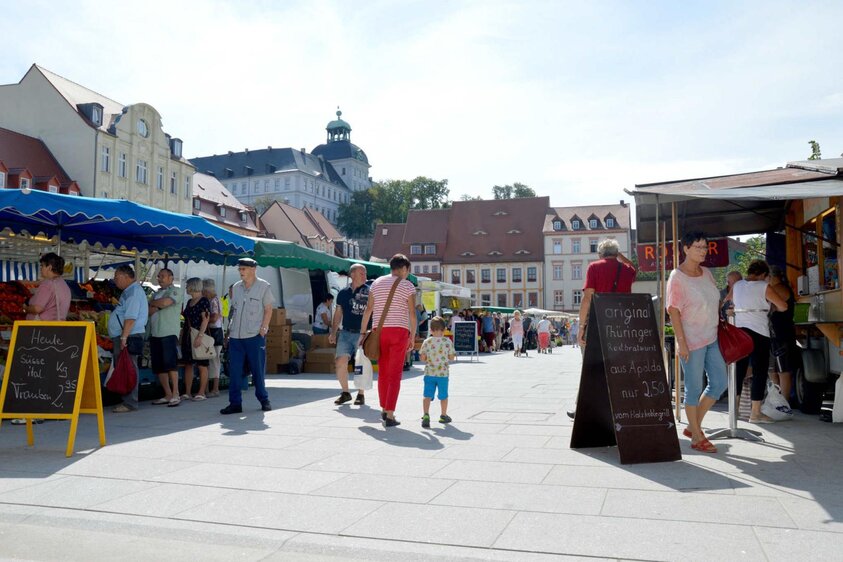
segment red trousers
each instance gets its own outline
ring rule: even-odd
[[[383,410],[391,411],[395,410],[400,389],[404,360],[408,349],[409,333],[408,329],[395,327],[385,327],[380,330],[380,353],[378,361],[378,389],[380,405]]]

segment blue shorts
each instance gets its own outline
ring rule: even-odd
[[[337,358],[347,356],[350,358],[354,358],[358,345],[360,334],[359,332],[351,332],[343,330],[338,330],[336,338],[336,353],[335,355]]]
[[[449,377],[441,377],[424,375],[424,387],[423,394],[424,398],[435,399],[435,392],[438,387],[438,397],[440,401],[448,399]]]

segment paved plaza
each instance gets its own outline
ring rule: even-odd
[[[843,428],[798,414],[793,422],[761,426],[766,442],[718,441],[718,455],[693,452],[687,439],[681,439],[682,462],[620,466],[616,449],[570,450],[572,423],[564,412],[575,396],[580,370],[580,351],[566,348],[517,360],[509,353],[481,356],[479,362],[463,358],[452,367],[450,425],[438,425],[438,402],[432,407],[432,428],[420,428],[422,378],[419,366],[406,373],[396,415],[403,425],[385,430],[380,424],[375,389],[364,407],[332,405],[339,388],[331,375],[269,376],[273,412],[261,413],[250,389],[242,416],[221,417],[224,397],[170,408],[145,403],[137,414],[106,414],[107,446],[98,450],[94,420],[82,418],[73,458],[63,456],[69,422],[48,422],[35,427],[35,448],[26,447],[25,429],[4,423],[0,435],[0,558],[39,560],[535,560],[554,559],[691,560],[836,560],[843,550]],[[706,426],[725,427],[725,412],[712,412]]]

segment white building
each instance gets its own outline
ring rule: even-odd
[[[182,157],[182,141],[163,132],[161,115],[153,107],[144,103],[124,105],[36,65],[32,66],[19,83],[0,86],[0,126],[42,140],[69,175],[77,181],[83,196],[126,199],[161,209],[190,214],[192,195],[191,178],[195,168]]]
[[[631,230],[630,206],[621,200],[620,204],[551,208],[551,213],[546,216],[543,231],[544,236],[545,300],[547,308],[560,311],[575,312],[579,310],[586,270],[590,263],[597,260],[597,246],[603,239],[612,238],[618,241],[622,253],[631,259]]]

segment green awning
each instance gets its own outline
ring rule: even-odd
[[[254,254],[254,259],[262,266],[322,270],[340,272],[347,272],[350,265],[349,261],[323,252],[301,246],[288,241],[259,239],[255,241]]]
[[[481,311],[498,312],[504,314],[511,314],[520,309],[516,308],[509,307],[489,306],[472,306],[471,309]]]

